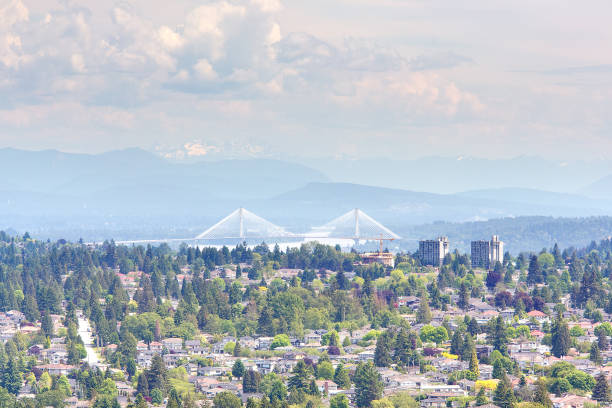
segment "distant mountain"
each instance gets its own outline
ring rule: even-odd
[[[327,177],[320,172],[303,165],[262,159],[190,163],[173,163],[137,148],[94,155],[65,153],[51,150],[34,152],[12,149],[0,149],[0,170],[3,176],[0,185],[0,212],[5,214],[94,215],[145,215],[196,214],[201,211],[221,214],[225,210],[252,200],[264,199],[311,182],[327,181]]]
[[[359,207],[374,217],[390,225],[403,226],[443,220],[457,222],[471,221],[523,215],[580,216],[612,214],[612,202],[593,200],[576,195],[524,189],[508,189],[484,190],[453,194],[436,194],[368,186],[346,183],[311,183],[301,188],[279,195],[273,201],[293,209],[303,215],[311,213],[313,218],[318,214],[325,214],[329,218],[332,212],[338,215],[354,207]]]
[[[601,199],[605,199],[612,200],[612,174],[599,179],[580,190],[580,192],[588,196]]]
[[[455,193],[470,190],[502,188],[524,188],[550,191],[575,192],[598,179],[600,175],[612,173],[612,161],[596,160],[588,161],[554,161],[532,156],[524,156],[507,159],[488,159],[468,157],[437,157],[433,156],[410,160],[364,159],[310,160],[305,163],[325,173],[334,181],[404,189],[415,191],[425,191],[437,193]]]

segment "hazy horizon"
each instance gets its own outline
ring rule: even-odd
[[[121,2],[6,0],[0,1],[0,96],[0,146],[93,153],[135,146],[170,157],[286,157],[297,160],[327,157],[354,159],[412,159],[425,156],[506,158],[532,154],[554,161],[604,159],[612,144],[609,110],[612,105],[612,57],[606,51],[612,37],[606,18],[612,10],[610,2],[599,1],[586,4],[545,1],[527,4],[496,4],[483,0],[454,3],[418,0],[307,2],[271,0],[154,1],[130,0]]]

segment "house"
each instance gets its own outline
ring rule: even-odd
[[[532,318],[536,320],[537,322],[542,323],[546,321],[549,322],[550,320],[546,314],[538,310],[533,310],[527,313],[528,318]]]
[[[423,408],[446,408],[446,399],[444,398],[430,396],[420,401],[420,406]]]
[[[180,338],[168,338],[163,340],[162,339],[162,344],[168,351],[172,352],[181,351],[183,347],[183,340]]]
[[[51,375],[61,376],[62,375],[67,375],[77,367],[71,365],[61,364],[47,364],[45,365],[41,365],[35,366],[38,370],[43,371],[47,371]]]
[[[329,395],[336,394],[338,391],[338,387],[336,383],[330,380],[316,380],[315,383],[320,393]]]
[[[260,337],[258,340],[257,349],[260,350],[269,350],[273,341],[273,337]]]
[[[157,353],[161,353],[164,347],[162,343],[158,342],[151,342],[149,346],[149,350]]]
[[[591,406],[597,405],[597,401],[589,399],[589,398],[570,394],[562,397],[550,397],[554,408],[583,408],[586,403],[591,404]]]
[[[186,340],[185,343],[185,348],[189,351],[191,351],[196,348],[201,348],[201,344],[199,340]]]

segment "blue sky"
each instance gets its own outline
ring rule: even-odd
[[[0,0],[0,147],[95,152],[137,146],[171,157],[266,157],[306,159],[310,157],[356,158],[385,157],[396,159],[435,155],[455,156],[466,155],[497,158],[527,154],[555,158],[603,158],[612,148],[611,124],[612,96],[612,30],[609,23],[612,7],[610,1],[522,1],[466,0],[461,2],[429,0],[260,0],[186,1],[132,0],[108,1]]]

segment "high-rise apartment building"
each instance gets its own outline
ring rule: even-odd
[[[472,267],[488,269],[493,268],[496,262],[503,262],[503,242],[499,240],[499,236],[494,235],[490,241],[480,240],[471,242],[471,259]]]
[[[444,258],[449,252],[449,242],[447,237],[440,237],[434,240],[424,240],[419,242],[419,257],[422,265],[427,265],[440,266]]]

